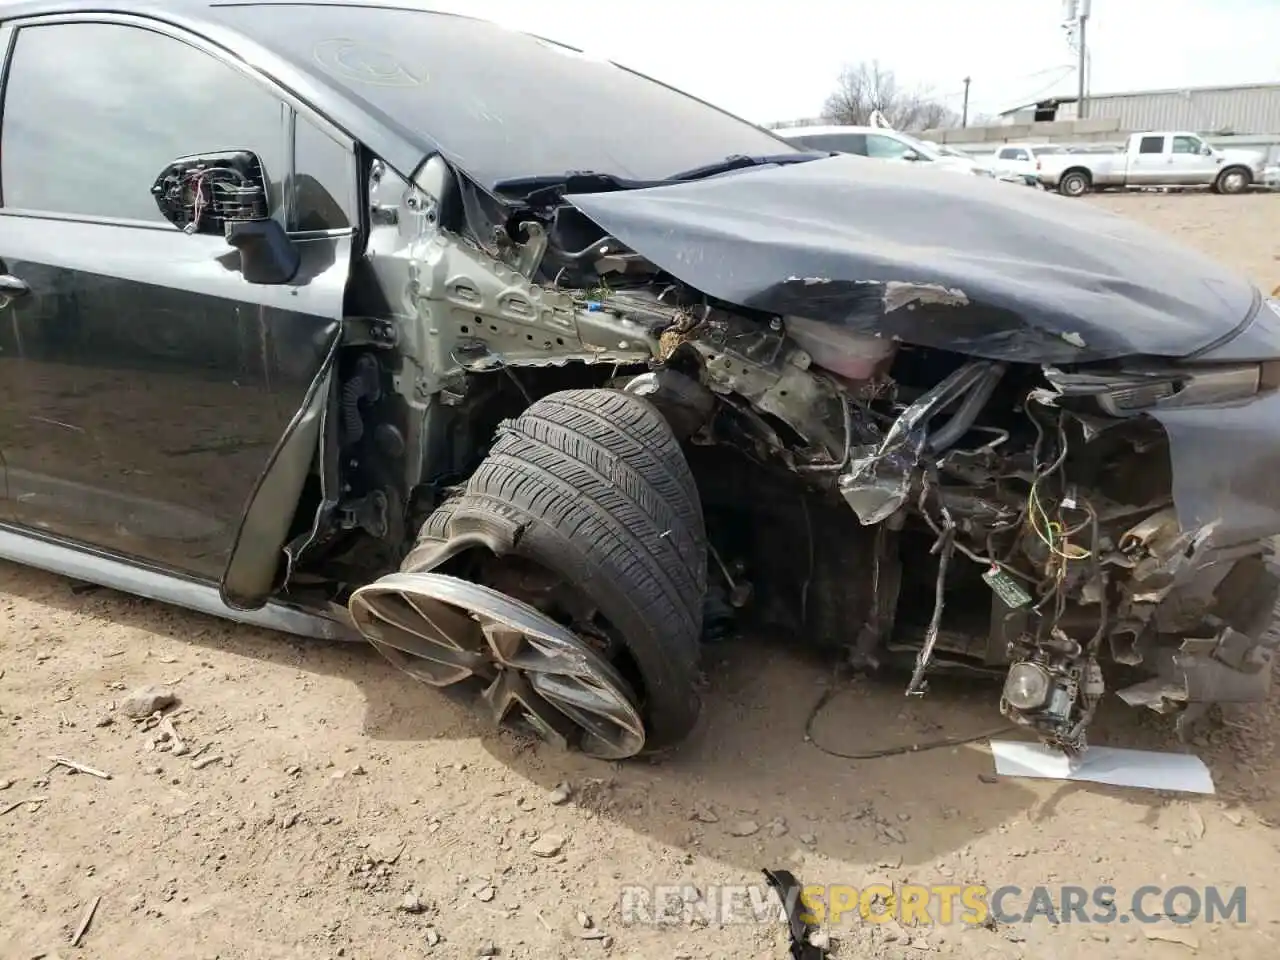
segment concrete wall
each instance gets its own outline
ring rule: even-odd
[[[1124,140],[1126,135],[1117,119],[1064,120],[993,125],[987,126],[929,130],[920,135],[925,139],[956,145],[964,143],[1049,142],[1075,143],[1088,142],[1106,142]]]

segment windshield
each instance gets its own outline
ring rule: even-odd
[[[322,73],[379,112],[432,141],[481,184],[488,186],[505,179],[574,171],[590,171],[637,179],[660,179],[734,155],[778,155],[800,150],[766,131],[685,94],[606,61],[593,59],[561,46],[479,20],[424,11],[372,7],[292,4],[221,7],[217,15],[232,27],[304,67]]]

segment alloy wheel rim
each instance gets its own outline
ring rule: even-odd
[[[619,760],[634,756],[644,748],[645,730],[631,687],[612,665],[571,632],[531,606],[481,584],[433,573],[396,573],[355,590],[348,605],[355,626],[385,658],[416,679],[431,686],[446,687],[473,679],[484,685],[481,697],[496,724],[522,724],[542,739],[563,748],[575,748],[600,759]]]

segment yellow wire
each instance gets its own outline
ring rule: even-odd
[[[1041,504],[1038,494],[1038,486],[1039,478],[1033,481],[1028,495],[1029,519],[1034,533],[1050,550],[1052,554],[1064,560],[1086,560],[1093,554],[1089,550],[1070,544],[1064,535],[1061,539],[1063,547],[1058,547],[1058,536],[1064,529],[1062,524],[1052,520]],[[1037,513],[1044,523],[1044,532],[1037,521]]]

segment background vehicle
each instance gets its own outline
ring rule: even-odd
[[[1007,144],[996,150],[989,162],[997,172],[1015,173],[1038,177],[1038,158],[1066,153],[1066,149],[1062,146],[1047,144]]]
[[[1058,154],[1043,158],[1038,171],[1041,182],[1067,196],[1080,196],[1094,189],[1161,186],[1207,186],[1220,193],[1235,194],[1247,190],[1250,184],[1262,180],[1264,155],[1250,151],[1218,150],[1207,144],[1196,134],[1184,132],[1149,132],[1131,135],[1123,152],[1115,154]]]
[[[885,160],[934,164],[937,168],[956,172],[990,176],[990,171],[972,158],[955,151],[948,152],[908,134],[880,127],[846,126],[832,125],[788,128],[777,131],[778,135],[791,142],[806,149],[839,152]]]
[[[1248,281],[1120,217],[972,177],[922,176],[901,165],[812,152],[624,68],[470,18],[356,3],[154,5],[147,0],[49,1],[3,6],[0,132],[0,556],[209,613],[311,636],[363,638],[422,683],[473,688],[483,709],[550,741],[616,760],[678,744],[698,720],[701,644],[746,620],[828,648],[865,671],[902,668],[915,695],[942,671],[1004,679],[999,711],[1061,749],[1077,752],[1109,682],[1126,701],[1193,719],[1212,703],[1265,700],[1277,638],[1266,631],[1280,586],[1270,539],[1280,533],[1280,493],[1271,482],[1280,418],[1280,351],[1271,332],[1280,310]]]

